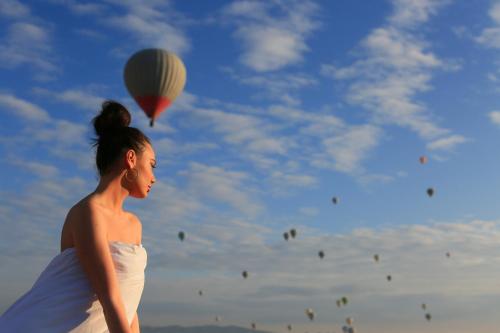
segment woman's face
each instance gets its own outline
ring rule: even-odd
[[[153,170],[156,166],[156,160],[154,151],[150,144],[146,143],[146,148],[141,155],[136,155],[135,164],[134,168],[138,171],[138,175],[136,179],[129,188],[130,195],[137,198],[143,198],[147,196],[153,183],[155,182],[155,178]],[[136,173],[132,171],[129,171],[128,178],[133,178]]]

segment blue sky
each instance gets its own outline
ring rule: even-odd
[[[89,123],[104,99],[117,99],[130,109],[133,123],[151,138],[157,155],[156,184],[146,200],[127,200],[125,209],[135,212],[143,222],[143,243],[148,252],[147,280],[140,311],[142,325],[192,325],[213,323],[216,315],[223,317],[221,324],[234,324],[284,332],[289,322],[299,331],[340,331],[346,317],[353,316],[356,328],[365,332],[494,332],[500,323],[495,311],[500,305],[498,284],[500,225],[498,206],[500,118],[500,1],[427,0],[339,1],[149,1],[146,5],[133,1],[82,2],[59,0],[24,2],[10,0],[0,3],[0,147],[1,151],[0,226],[0,312],[26,291],[59,248],[60,230],[69,207],[96,188],[97,180],[90,140],[94,133]],[[127,93],[123,81],[123,66],[131,54],[145,47],[162,47],[180,55],[188,71],[185,91],[150,129],[148,120]],[[299,237],[286,244],[281,234],[296,227]],[[310,307],[318,313],[315,322],[309,324],[303,310]],[[419,305],[425,301],[434,319],[428,324]],[[337,308],[334,301],[343,295],[352,300],[346,308]],[[186,242],[177,241],[178,230],[186,231]],[[251,277],[244,281],[239,274],[246,268]],[[417,161],[422,154],[430,159],[424,166]],[[428,186],[436,190],[432,199],[425,194]],[[372,254],[380,253],[382,262],[374,264]],[[325,260],[316,257],[320,248],[326,252]],[[332,195],[340,199],[339,205],[331,205]],[[201,288],[206,293],[201,299],[196,292]],[[384,280],[391,273],[394,281]]]

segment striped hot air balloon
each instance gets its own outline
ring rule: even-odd
[[[128,91],[145,113],[150,119],[150,126],[152,127],[156,118],[180,95],[184,88],[186,80],[186,69],[182,61],[174,54],[165,50],[152,48],[142,50],[132,55],[125,65],[124,76],[125,84]]]

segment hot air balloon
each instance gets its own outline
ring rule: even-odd
[[[296,237],[296,233],[297,234],[295,229],[291,229],[290,232],[289,231],[291,237],[294,238]]]
[[[389,281],[393,280],[392,279],[391,275],[387,275],[387,280]]]
[[[287,242],[289,238],[289,236],[288,231],[287,233],[286,231],[283,235],[284,238]]]
[[[287,327],[288,331],[291,331],[292,329],[292,325],[288,324]]]
[[[181,232],[178,233],[178,238],[182,241],[184,241],[185,237],[185,233],[181,231]]]
[[[341,301],[343,305],[347,305],[348,301],[347,297],[343,297],[342,296]]]
[[[305,312],[306,314],[310,320],[311,322],[314,319],[315,315],[314,311],[310,308],[306,309]]]
[[[450,252],[447,252],[446,254],[447,258],[450,258],[451,255]]]
[[[248,272],[247,271],[243,271],[242,274],[242,276],[246,279],[248,276]]]
[[[318,252],[318,257],[319,255],[320,259],[323,259],[325,255],[323,251],[322,250]]]
[[[341,307],[342,303],[341,299],[337,299],[339,300],[336,300],[337,307]]]
[[[427,163],[428,159],[426,156],[421,156],[419,159],[420,163],[423,164]]]
[[[421,306],[422,309],[425,310],[426,310],[426,305],[424,302]]]
[[[256,330],[254,329],[256,329],[256,324],[252,322],[251,325],[252,329]]]
[[[373,257],[376,262],[380,261],[379,260],[379,255],[377,254],[376,253]]]
[[[347,319],[346,317],[346,323],[350,326],[352,326],[353,321],[352,317],[348,317]]]
[[[431,197],[432,197],[434,193],[434,189],[432,188],[428,188],[427,191],[428,196]]]
[[[168,108],[179,95],[183,91],[186,80],[186,69],[182,61],[174,53],[161,49],[150,48],[138,51],[129,58],[125,66],[124,73],[125,84],[128,91],[150,119],[150,126],[152,127],[156,118],[167,108]]]
[[[339,198],[337,197],[333,197],[332,200],[333,205],[334,204],[338,204],[339,200]]]
[[[199,296],[202,296],[203,295],[203,291],[201,290],[198,291]]]
[[[430,313],[427,313],[425,316],[425,318],[429,321],[430,321],[432,317]]]

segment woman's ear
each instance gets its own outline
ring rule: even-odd
[[[137,156],[134,150],[132,149],[130,149],[126,152],[125,157],[125,165],[130,168],[136,167],[135,166],[137,162]]]

